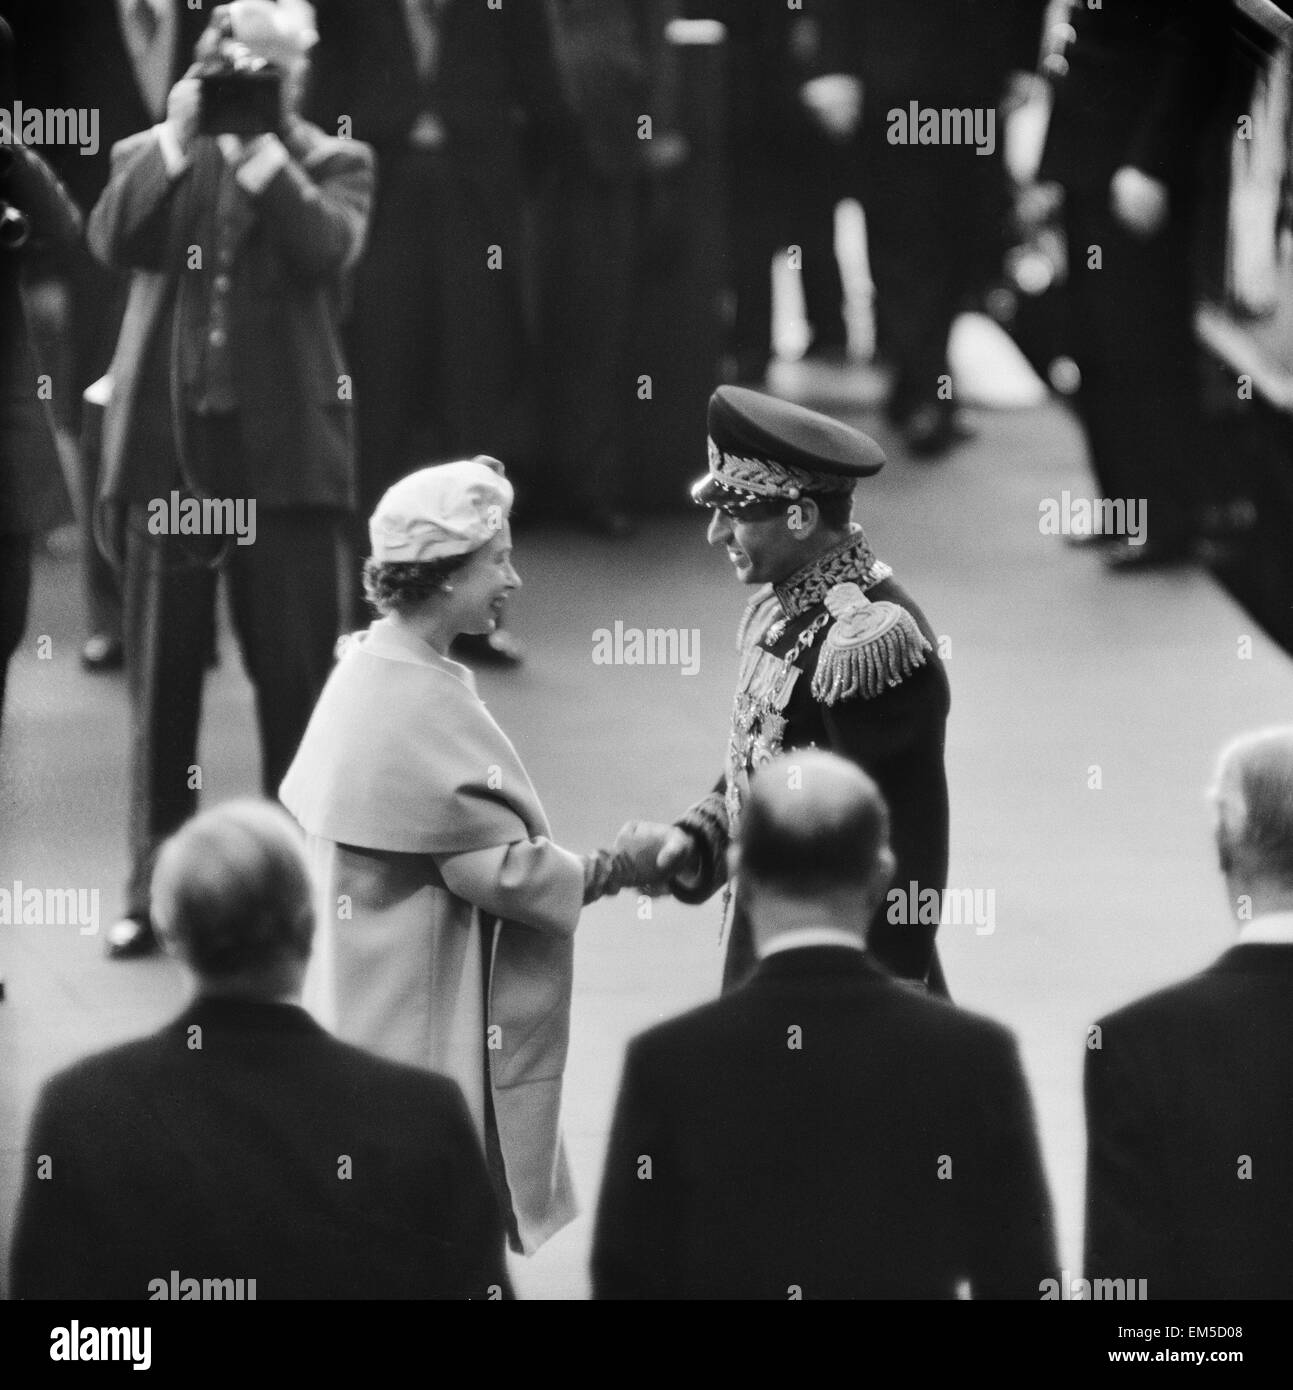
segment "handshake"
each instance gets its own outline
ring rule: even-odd
[[[671,880],[695,875],[699,867],[699,855],[692,834],[675,826],[651,822],[629,821],[622,827],[611,850],[602,850],[585,858],[585,904],[628,888],[635,888],[653,897],[668,893]]]

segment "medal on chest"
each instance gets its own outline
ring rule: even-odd
[[[727,761],[726,794],[730,837],[735,838],[741,807],[748,792],[750,776],[782,750],[786,729],[786,710],[801,672],[799,668],[758,645],[752,645],[743,654],[733,709]]]

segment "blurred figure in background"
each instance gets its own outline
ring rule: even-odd
[[[190,1006],[160,1032],[83,1060],[45,1083],[32,1121],[12,1255],[12,1287],[15,1298],[138,1300],[195,1296],[185,1286],[200,1283],[205,1297],[231,1299],[481,1299],[510,1293],[503,1255],[503,1231],[462,1094],[451,1080],[387,1061],[334,1039],[298,1006],[315,926],[309,876],[295,828],[283,811],[262,802],[233,801],[192,819],[162,847],[152,885],[159,930],[195,985]]]
[[[193,47],[209,16],[181,0],[10,0],[5,10],[12,15],[22,54],[18,95],[29,108],[90,110],[98,121],[98,148],[52,145],[43,151],[84,215],[88,216],[109,180],[111,150],[115,143],[164,119],[168,93],[188,65]],[[77,502],[87,634],[81,660],[90,672],[119,669],[123,660],[120,580],[95,543],[93,518],[100,466],[97,428],[87,412],[82,439],[83,392],[108,370],[126,301],[129,277],[97,262],[82,245],[71,245],[56,255],[41,258],[35,300],[43,309],[42,346],[48,339],[49,370],[55,376],[54,403],[59,426],[78,438],[80,484]]]
[[[1075,6],[1069,18],[1075,37],[1062,55],[1068,71],[1056,80],[1055,102],[1041,173],[1064,187],[1073,355],[1081,372],[1079,406],[1097,486],[1107,498],[1145,500],[1149,539],[1136,546],[1109,532],[1093,539],[1108,547],[1106,562],[1120,572],[1187,559],[1200,504],[1202,418],[1194,332],[1193,233],[1201,137],[1222,89],[1229,38],[1228,0],[1148,0],[1137,5]]]
[[[1287,1299],[1293,1296],[1293,1191],[1288,1179],[1293,1163],[1293,767],[1293,726],[1241,736],[1221,754],[1213,791],[1217,855],[1238,932],[1236,943],[1204,972],[1111,1014],[1094,1027],[1085,1057],[1088,1152],[1085,1274],[1090,1278],[1144,1278],[1149,1299]]]
[[[358,412],[360,515],[368,516],[387,487],[415,465],[483,451],[520,462],[521,483],[534,451],[523,210],[525,176],[560,153],[571,137],[569,109],[562,93],[545,4],[508,3],[496,9],[476,0],[321,0],[316,9],[320,38],[307,110],[325,130],[369,141],[377,151],[380,179],[367,253],[357,275],[348,343]],[[517,661],[520,648],[501,628],[460,648],[476,660]],[[357,554],[367,542],[356,527]]]
[[[958,418],[947,357],[948,336],[955,317],[999,273],[1004,244],[1005,183],[1001,162],[1002,124],[998,110],[1012,73],[1035,68],[1044,5],[1036,0],[834,0],[835,60],[860,78],[862,90],[857,183],[866,219],[868,252],[875,285],[879,352],[893,370],[893,386],[886,410],[915,456],[939,456],[965,435]],[[943,112],[965,113],[970,124],[946,122]],[[931,111],[936,123],[936,139],[927,136]]]
[[[627,537],[636,528],[629,510],[625,428],[636,390],[636,375],[629,357],[638,295],[645,180],[651,172],[670,169],[686,157],[686,146],[675,129],[675,95],[663,32],[676,0],[555,0],[557,46],[563,78],[575,111],[578,137],[565,150],[541,204],[541,399],[549,483],[553,494],[568,498],[572,519],[594,534],[613,539]]]
[[[66,503],[66,490],[53,439],[49,412],[39,395],[38,369],[30,348],[20,283],[23,264],[30,251],[44,245],[76,245],[81,233],[81,216],[65,189],[41,157],[22,145],[0,143],[0,320],[5,326],[0,342],[0,723],[3,717],[8,662],[21,641],[27,619],[33,543]],[[0,17],[0,106],[12,109],[14,99],[14,37],[7,23]]]
[[[828,43],[821,16],[828,6],[818,0],[793,9],[778,0],[692,0],[689,12],[718,19],[727,26],[730,276],[736,302],[730,344],[736,381],[752,385],[762,384],[773,354],[771,268],[773,254],[795,248],[792,264],[801,271],[806,314],[812,334],[808,354],[842,358],[847,346],[843,309],[843,287],[834,248],[834,209],[842,194],[849,131],[829,129],[805,96],[805,84],[835,70],[841,55]]]
[[[124,918],[108,931],[109,954],[129,957],[153,949],[147,882],[156,843],[193,812],[202,779],[196,764],[203,681],[213,630],[218,576],[227,574],[234,624],[256,696],[263,791],[275,793],[328,675],[341,625],[342,521],[354,502],[353,415],[337,320],[343,285],[362,253],[374,178],[372,151],[359,141],[329,138],[296,114],[313,36],[308,7],[237,0],[216,8],[195,53],[201,62],[246,52],[278,73],[277,107],[253,137],[203,131],[204,94],[199,77],[188,75],[171,90],[166,121],[115,146],[112,177],[90,219],[89,244],[105,264],[131,272],[130,296],[112,369],[114,385],[104,424],[103,497],[122,518],[127,662],[132,712],[130,834],[132,863]],[[182,494],[189,501],[220,499],[245,506],[241,523],[178,533],[167,501]]]

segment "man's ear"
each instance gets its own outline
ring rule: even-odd
[[[803,497],[790,503],[785,514],[787,528],[794,539],[802,541],[814,535],[820,523],[821,515],[816,501],[810,497]]]
[[[886,843],[877,854],[875,865],[868,886],[868,897],[872,904],[878,904],[884,897],[891,885],[896,867],[896,859],[890,847]]]

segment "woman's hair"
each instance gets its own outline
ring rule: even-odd
[[[365,561],[363,575],[365,595],[371,606],[384,615],[416,607],[440,589],[445,579],[465,566],[475,552],[470,552],[433,561],[415,562],[379,561],[371,557]]]
[[[184,824],[160,849],[152,879],[152,913],[160,930],[199,976],[216,978],[270,969],[282,962],[307,960],[315,926],[311,887],[297,828],[284,811],[265,801],[236,800],[204,812]]]

